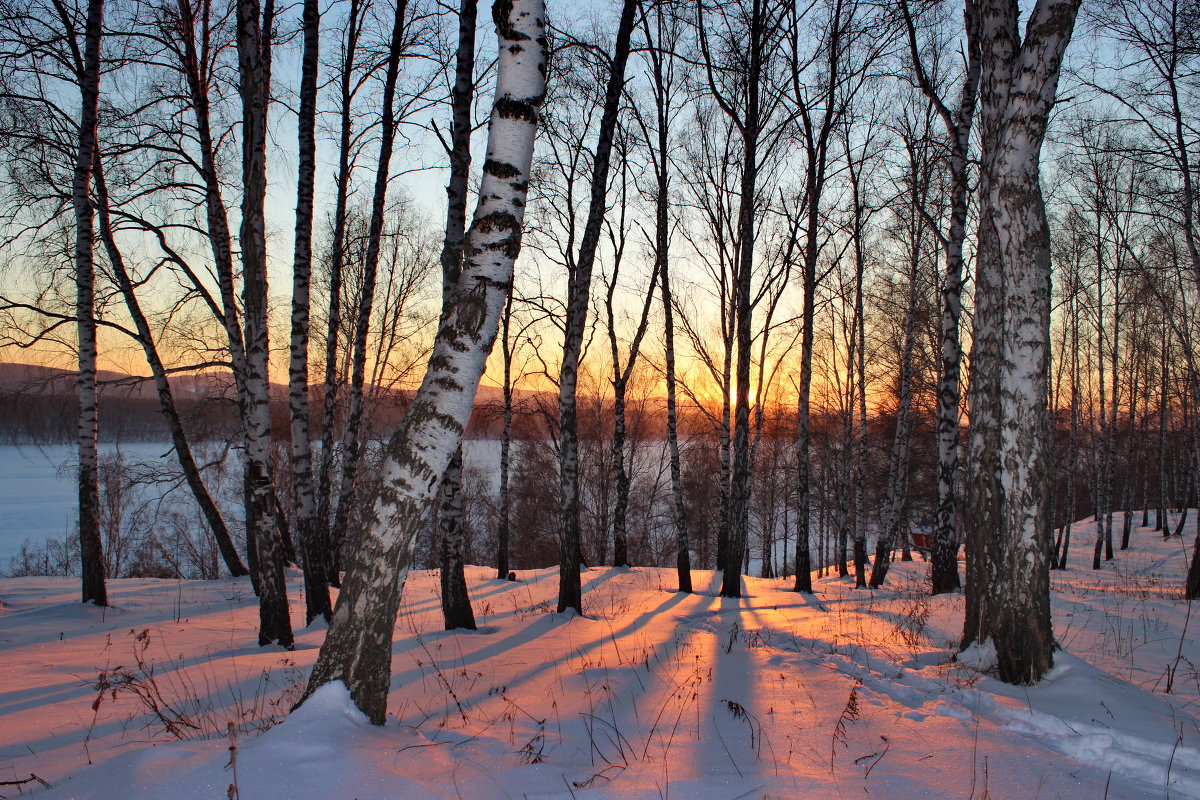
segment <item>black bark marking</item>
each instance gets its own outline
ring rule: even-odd
[[[538,120],[537,105],[540,105],[540,97],[527,100],[520,100],[509,97],[505,97],[497,100],[494,107],[494,113],[500,118],[522,120],[535,125]]]
[[[514,178],[521,174],[519,169],[505,162],[498,161],[493,159],[487,159],[484,164],[483,171],[496,177],[502,179]]]

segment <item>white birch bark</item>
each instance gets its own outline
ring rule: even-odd
[[[266,131],[270,78],[270,43],[273,3],[269,0],[261,12],[258,0],[237,0],[238,49],[243,128],[242,171],[244,186],[240,235],[245,345],[245,399],[247,535],[259,596],[259,645],[274,643],[290,648],[293,642],[284,574],[284,545],[275,521],[277,512],[270,470],[269,350],[267,304],[268,297],[265,222],[266,168]]]
[[[493,7],[499,46],[496,99],[490,121],[488,147],[475,215],[468,235],[464,268],[446,305],[424,379],[404,419],[385,449],[385,458],[328,632],[305,694],[330,681],[344,681],[356,705],[376,724],[384,723],[390,671],[392,633],[414,541],[438,495],[439,485],[469,418],[480,378],[493,343],[519,248],[536,127],[545,84],[544,4],[539,0],[498,0]]]
[[[1039,153],[1056,91],[1061,61],[1074,26],[1079,0],[1039,0],[1028,20],[1025,42],[1020,41],[1017,5],[998,0],[978,3],[982,53],[981,112],[983,125],[979,260],[972,374],[970,447],[973,497],[967,517],[968,565],[967,612],[963,644],[991,640],[996,647],[1000,679],[1012,683],[1036,683],[1051,666],[1053,643],[1049,604],[1049,495],[1052,471],[1047,403],[1049,355],[1050,279],[1050,238],[1039,180]]]
[[[96,323],[94,308],[94,213],[90,193],[90,185],[97,138],[103,8],[103,0],[89,0],[84,35],[84,53],[78,68],[82,101],[72,196],[76,221],[75,255],[76,301],[76,322],[78,334],[78,415],[77,419],[78,485],[78,517],[82,578],[81,583],[82,601],[107,606],[103,553],[99,523],[99,496],[97,443],[98,423],[96,384],[97,356]],[[69,28],[68,36],[75,37]]]

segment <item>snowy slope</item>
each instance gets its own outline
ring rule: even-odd
[[[1190,617],[1180,592],[1186,561],[1182,544],[1140,529],[1132,548],[1096,574],[1089,569],[1090,547],[1076,545],[1071,571],[1054,575],[1056,633],[1065,647],[1048,679],[1031,689],[1007,687],[952,657],[962,618],[962,597],[925,597],[925,563],[896,564],[883,591],[857,590],[838,578],[821,578],[815,599],[793,594],[786,582],[746,578],[746,598],[719,599],[712,573],[696,573],[700,595],[677,595],[668,569],[593,569],[584,574],[586,618],[552,614],[557,571],[524,572],[517,583],[497,581],[483,567],[468,570],[479,632],[441,632],[435,574],[413,573],[397,629],[388,725],[374,729],[356,713],[340,685],[329,686],[281,723],[323,638],[320,628],[301,633],[295,653],[253,647],[256,612],[247,582],[117,581],[111,610],[80,607],[73,581],[59,579],[0,580],[0,781],[43,780],[0,789],[48,798],[223,798],[233,782],[240,798],[702,798],[1057,798],[1200,798],[1200,646],[1183,633]],[[292,577],[294,615],[303,614],[298,575]],[[1091,538],[1091,524],[1075,527],[1076,542]]]

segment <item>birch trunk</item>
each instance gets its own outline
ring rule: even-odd
[[[1164,538],[1170,537],[1167,491],[1167,444],[1170,368],[1168,358],[1169,337],[1167,327],[1164,323],[1161,341],[1159,401],[1158,461],[1157,465],[1158,479],[1158,499],[1156,513],[1156,529],[1162,533]]]
[[[962,348],[959,331],[962,307],[963,269],[963,246],[966,238],[969,203],[969,150],[981,70],[977,8],[973,2],[966,2],[964,10],[967,62],[957,109],[953,111],[941,100],[922,63],[907,0],[901,1],[918,86],[936,109],[946,128],[950,144],[950,224],[944,240],[946,268],[942,284],[942,307],[940,325],[940,364],[937,394],[937,504],[931,551],[931,581],[933,595],[960,589],[958,566],[959,533],[957,515],[957,486],[959,451],[959,415]]]
[[[978,4],[982,53],[981,112],[983,120],[979,250],[971,392],[970,466],[972,470],[970,512],[965,516],[968,550],[967,612],[963,645],[991,640],[996,649],[1000,680],[1011,683],[1036,683],[1052,665],[1053,640],[1049,600],[1049,521],[1046,517],[1052,472],[1047,409],[1049,352],[1050,284],[1050,239],[1039,180],[1040,149],[1056,90],[1062,57],[1072,34],[1079,0],[1039,0],[1028,19],[1025,42],[1021,42],[1016,4],[990,0]]]
[[[582,614],[580,571],[581,563],[579,474],[576,396],[579,364],[588,313],[592,272],[605,214],[605,201],[614,135],[625,81],[625,70],[630,49],[631,34],[640,0],[624,0],[606,92],[593,164],[589,209],[575,266],[569,277],[563,352],[559,383],[560,560],[558,613],[570,608]]]
[[[183,71],[193,109],[200,154],[200,172],[205,190],[206,231],[217,277],[221,304],[221,322],[228,340],[232,372],[243,428],[247,411],[245,346],[238,311],[235,288],[232,238],[216,160],[216,146],[212,132],[209,93],[212,76],[214,49],[210,40],[212,23],[207,3],[198,19],[191,3],[181,0],[179,4],[180,35],[183,41],[182,56]],[[197,42],[195,30],[200,25],[200,38]]]
[[[655,6],[652,30],[650,14],[645,15],[642,21],[650,70],[650,89],[655,106],[655,127],[653,131],[644,130],[654,172],[655,184],[655,226],[653,243],[654,267],[660,289],[664,322],[664,365],[666,389],[666,428],[675,533],[676,563],[678,591],[692,593],[689,533],[683,494],[678,425],[674,308],[670,275],[670,130],[674,72],[671,68],[669,42],[676,31],[664,9]]]
[[[328,587],[328,545],[317,516],[309,420],[309,386],[308,349],[310,337],[310,288],[312,265],[313,202],[316,170],[316,145],[315,134],[320,16],[318,0],[304,0],[302,21],[303,37],[302,69],[298,123],[298,177],[294,245],[289,390],[293,501],[295,528],[302,549],[306,605],[306,622],[310,623],[319,616],[329,620],[331,609]]]
[[[815,342],[815,310],[817,277],[816,273],[819,254],[819,216],[824,177],[824,150],[809,145],[808,175],[805,192],[807,204],[807,224],[802,271],[803,306],[802,317],[800,378],[798,389],[797,428],[797,490],[795,592],[812,593],[811,573],[810,524],[812,512],[811,439],[811,422],[810,418],[813,350]],[[840,570],[845,570],[844,558]]]
[[[665,378],[667,394],[667,439],[676,539],[676,566],[678,591],[692,593],[689,534],[682,486],[681,465],[678,429],[676,361],[674,339],[674,308],[670,282],[669,243],[670,230],[669,209],[670,174],[666,83],[664,78],[661,51],[655,49],[651,55],[654,72],[654,87],[657,115],[657,148],[653,155],[657,183],[655,199],[655,238],[654,242],[655,268],[659,279],[664,317],[664,340]]]
[[[883,528],[876,544],[875,558],[869,584],[871,588],[878,588],[886,578],[893,550],[905,534],[911,434],[911,413],[913,397],[913,361],[917,335],[916,322],[920,257],[923,237],[916,221],[917,205],[921,200],[918,196],[918,166],[914,155],[911,178],[914,182],[912,202],[913,226],[908,280],[909,284],[900,369],[896,429],[890,460],[889,477]]]
[[[614,479],[613,528],[614,551],[613,566],[629,567],[627,531],[627,516],[632,479],[626,463],[627,417],[627,391],[640,354],[640,348],[648,327],[650,310],[654,299],[657,275],[652,275],[643,298],[642,310],[629,346],[625,364],[621,365],[620,340],[617,330],[615,295],[624,248],[623,239],[617,246],[613,262],[613,269],[606,296],[605,308],[613,374],[612,381],[614,396],[614,423],[611,444],[612,470]],[[619,202],[622,208],[627,206],[624,195]],[[623,231],[625,226],[623,218],[617,227]]]
[[[463,249],[466,233],[467,197],[470,162],[471,109],[474,93],[474,60],[477,0],[462,0],[459,12],[459,43],[456,56],[456,75],[453,90],[450,165],[450,178],[447,188],[447,216],[441,260],[443,280],[443,304],[448,302],[462,269]],[[460,445],[443,477],[438,520],[442,538],[442,557],[440,577],[441,601],[446,629],[465,628],[473,631],[476,627],[465,576],[464,549],[464,531],[462,523],[462,450]]]
[[[801,66],[797,62],[798,43],[792,42],[792,70],[793,90],[802,126],[806,174],[804,197],[807,213],[802,270],[803,299],[800,378],[798,389],[797,454],[797,507],[796,522],[797,538],[795,591],[811,592],[811,558],[809,547],[812,510],[811,429],[810,411],[817,279],[817,264],[820,253],[820,218],[822,197],[826,182],[829,140],[839,116],[835,100],[841,76],[842,59],[843,8],[840,3],[834,5],[829,23],[828,42],[822,45],[825,59],[825,73],[818,94],[825,107],[819,118],[813,114],[815,104],[800,85]]]
[[[260,10],[258,0],[237,0],[237,31],[242,117],[242,171],[244,187],[240,236],[246,358],[246,441],[248,505],[247,510],[247,536],[254,541],[260,616],[259,645],[274,643],[289,648],[294,644],[284,575],[284,545],[276,524],[276,507],[270,472],[270,421],[268,363],[269,351],[267,306],[268,294],[265,233],[266,139],[270,73],[270,39],[274,8],[271,0]]]
[[[94,303],[94,212],[90,195],[90,186],[97,144],[103,0],[89,0],[84,35],[84,49],[79,78],[82,101],[72,194],[76,222],[75,241],[76,319],[78,337],[78,405],[77,428],[78,478],[78,520],[80,544],[82,602],[108,606],[105,582],[103,549],[99,523],[99,495],[97,446],[98,412],[96,391],[97,349]]]
[[[753,0],[750,24],[751,32],[746,111],[741,130],[743,149],[742,173],[739,194],[738,238],[740,244],[734,289],[734,309],[736,350],[732,461],[729,498],[728,537],[725,563],[721,567],[723,571],[721,594],[726,597],[741,597],[741,567],[747,554],[751,486],[750,439],[750,410],[749,405],[752,338],[751,284],[753,276],[758,166],[759,108],[762,54],[760,44],[763,22],[760,1]]]
[[[510,526],[511,502],[509,490],[513,407],[512,386],[512,348],[510,337],[513,298],[511,290],[505,302],[501,323],[501,339],[503,370],[503,416],[500,457],[499,518],[497,536],[497,579],[507,579],[510,569]]]
[[[865,254],[863,248],[863,234],[862,207],[856,187],[854,209],[854,246],[856,270],[855,304],[856,334],[857,415],[856,462],[854,492],[853,556],[856,588],[866,587],[865,569],[867,559],[866,540],[866,476],[868,465],[869,433],[866,398],[865,320],[864,296]]]
[[[492,7],[499,41],[496,100],[490,122],[488,148],[475,216],[468,236],[464,268],[442,317],[426,376],[404,419],[386,447],[379,483],[364,515],[365,523],[334,611],[331,627],[313,670],[305,696],[327,682],[343,680],[356,704],[375,725],[385,721],[393,629],[414,541],[435,501],[440,479],[461,440],[512,279],[513,263],[518,253],[538,114],[544,93],[545,68],[544,7],[540,0],[511,0]]]
[[[444,625],[446,630],[462,629],[475,630],[476,626],[465,577],[464,542],[464,532],[462,527],[463,505],[461,490],[462,484],[462,449],[461,444],[454,453],[442,478],[439,505],[438,523],[441,541],[441,560],[439,578]]]
[[[1056,548],[1057,568],[1061,570],[1067,569],[1071,530],[1076,506],[1076,477],[1078,454],[1078,444],[1080,413],[1079,371],[1079,342],[1078,317],[1075,313],[1076,298],[1073,294],[1069,302],[1070,317],[1072,321],[1072,343],[1070,356],[1071,368],[1071,416],[1068,446],[1068,457],[1067,468],[1068,482],[1065,519],[1061,534],[1061,547]]]

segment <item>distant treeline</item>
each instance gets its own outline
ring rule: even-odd
[[[63,444],[73,442],[78,411],[76,395],[55,385],[22,390],[0,389],[0,444]],[[157,398],[139,393],[133,394],[124,386],[101,392],[99,403],[99,439],[105,442],[164,441],[171,437]],[[199,440],[229,440],[238,437],[240,429],[235,402],[232,397],[217,395],[177,399],[176,404],[190,436]],[[396,428],[409,402],[408,392],[375,392],[367,418],[369,439],[386,437]],[[531,400],[519,406],[514,415],[513,434],[516,439],[542,438],[547,434],[542,403]],[[468,426],[467,438],[499,438],[502,423],[499,402],[480,400]],[[288,435],[288,411],[286,398],[277,396],[271,400],[272,433],[275,440],[286,440]],[[311,417],[316,425],[323,414],[321,395],[314,389],[310,401]]]

